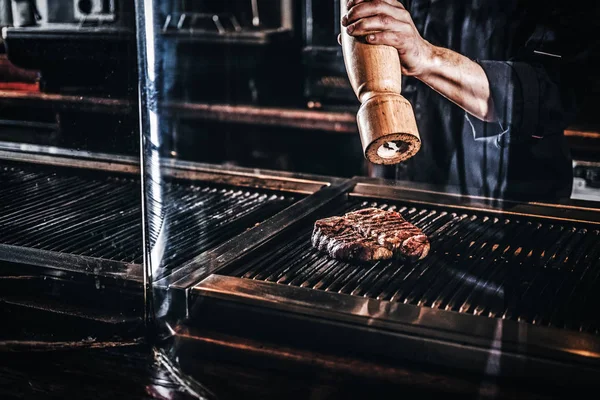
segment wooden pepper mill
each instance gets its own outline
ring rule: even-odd
[[[357,116],[358,127],[365,157],[372,163],[389,165],[398,163],[411,157],[419,151],[421,143],[413,110],[411,105],[401,94],[401,67],[399,57],[396,49],[389,46],[367,44],[363,38],[357,38],[350,36],[342,25],[341,34],[341,44],[347,73],[354,92],[361,103]],[[347,0],[340,0],[341,10],[341,15],[347,15]]]

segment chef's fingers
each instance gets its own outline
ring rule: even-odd
[[[371,33],[385,31],[403,31],[410,28],[410,24],[395,19],[395,18],[385,15],[378,15],[373,17],[363,18],[354,23],[349,25],[346,30],[349,35],[356,36],[363,36]]]
[[[393,6],[401,8],[404,8],[403,4],[396,0],[351,0],[347,1],[347,9],[349,9],[354,6],[363,3],[380,3],[382,2],[387,3]]]
[[[406,22],[411,20],[410,14],[404,9],[398,8],[382,1],[376,2],[365,2],[357,5],[351,8],[346,15],[343,16],[341,21],[343,26],[346,26],[355,22],[360,19],[380,15],[388,15],[398,20]]]
[[[397,32],[389,31],[383,32],[376,32],[368,34],[365,37],[366,41],[371,44],[384,45],[391,46],[396,48],[400,48],[404,45],[403,36]]]

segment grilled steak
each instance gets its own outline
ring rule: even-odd
[[[359,233],[365,237],[373,239],[383,246],[406,257],[422,259],[428,254],[430,247],[428,239],[419,228],[405,220],[400,213],[392,211],[386,211],[376,208],[368,208],[348,213],[344,216],[351,220],[353,226]]]
[[[391,258],[394,254],[413,259],[422,259],[428,254],[430,247],[428,239],[421,230],[405,220],[400,213],[373,208],[367,208],[345,214],[343,217],[334,217],[318,220],[315,224],[312,239],[313,246],[321,251],[326,252],[332,257],[344,260],[377,261]]]
[[[352,227],[350,222],[347,218],[341,217],[332,217],[316,221],[312,236],[312,243],[314,247],[323,252],[327,253],[334,258],[347,261],[373,261],[389,259],[393,257],[393,252],[386,248],[380,245],[374,240],[363,237]]]

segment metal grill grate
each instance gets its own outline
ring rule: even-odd
[[[0,243],[132,263],[142,263],[140,188],[138,179],[101,175],[55,173],[35,168],[5,166],[0,168]],[[204,251],[225,241],[282,210],[293,202],[294,198],[262,191],[174,182],[169,185],[165,194],[168,219],[168,244],[165,256],[166,268],[173,268],[193,258]]]
[[[472,214],[436,209],[419,208],[397,204],[350,200],[348,204],[330,215],[340,215],[348,211],[370,206],[399,211],[411,222],[424,230],[431,240],[431,251],[427,258],[418,262],[386,261],[370,264],[352,264],[334,260],[314,249],[310,242],[312,223],[289,241],[255,258],[247,264],[232,272],[233,276],[410,304],[484,316],[519,320],[536,324],[597,333],[600,327],[600,231],[582,226],[525,217],[506,216],[482,213]]]

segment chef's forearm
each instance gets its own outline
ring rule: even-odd
[[[484,121],[496,121],[494,105],[487,76],[481,66],[468,58],[448,49],[438,47],[431,45],[431,52],[428,56],[427,67],[415,76],[436,91],[474,116]]]

